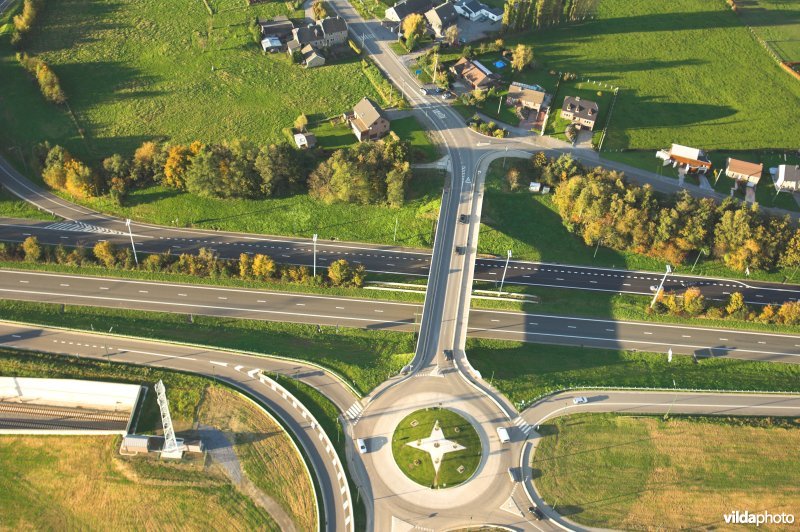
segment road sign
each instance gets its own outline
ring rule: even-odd
[[[418,76],[422,74],[422,70],[420,69],[419,69],[415,71],[415,74]]]

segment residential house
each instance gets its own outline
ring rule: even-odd
[[[400,23],[410,14],[423,14],[425,13],[434,7],[431,0],[402,0],[394,4],[394,6],[387,8],[384,15],[387,20]]]
[[[599,110],[598,103],[591,101],[582,99],[579,97],[567,96],[564,100],[562,107],[561,116],[563,119],[568,120],[577,125],[581,129],[593,130],[596,122]]]
[[[282,43],[288,41],[291,37],[293,29],[295,29],[295,24],[287,17],[282,15],[266,21],[256,20],[261,29],[261,33],[262,37],[267,38],[271,37],[279,39]]]
[[[492,8],[484,5],[481,12],[485,17],[493,22],[501,22],[503,15],[503,9],[497,8]]]
[[[325,57],[319,54],[316,48],[309,44],[306,44],[300,51],[303,57],[303,61],[304,65],[308,68],[312,68],[322,66],[325,64]]]
[[[776,189],[781,190],[787,190],[796,191],[800,190],[800,165],[788,165],[784,164],[777,167],[774,173],[774,181]]]
[[[757,164],[728,157],[725,175],[737,181],[745,183],[747,187],[755,187],[758,183],[761,177],[763,170],[763,164]]]
[[[472,21],[479,19],[483,14],[482,12],[486,6],[485,6],[477,0],[461,0],[455,4],[455,10],[461,15]]]
[[[497,82],[499,76],[493,73],[478,61],[474,61],[466,58],[461,58],[449,69],[455,76],[464,80],[471,90],[487,90]]]
[[[345,119],[349,121],[352,129],[359,141],[376,140],[386,135],[390,129],[390,121],[380,107],[375,102],[370,99],[365,97],[353,108],[352,112],[345,115]]]
[[[676,144],[672,144],[670,150],[660,150],[655,156],[665,161],[663,165],[672,164],[674,168],[680,166],[687,172],[698,172],[704,174],[713,166],[703,150],[684,146]]]
[[[296,133],[293,137],[297,147],[302,149],[306,149],[315,147],[317,142],[315,135],[311,133]]]
[[[344,20],[339,17],[328,17],[319,21],[315,24],[310,24],[304,27],[296,28],[292,29],[292,40],[296,44],[292,47],[296,48],[298,43],[301,48],[307,45],[320,49],[326,48],[345,43],[348,36],[347,26]]]
[[[425,17],[436,36],[440,38],[444,36],[446,30],[450,27],[457,24],[457,19],[458,15],[455,10],[453,4],[449,1],[447,1],[431,9],[425,13]]]
[[[512,82],[510,86],[506,99],[506,104],[528,109],[538,112],[549,107],[551,96],[545,92],[543,88],[537,85],[529,85],[517,82]]]

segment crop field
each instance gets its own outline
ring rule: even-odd
[[[64,110],[46,103],[16,61],[6,38],[0,44],[0,76],[4,83],[0,115],[11,127],[3,133],[6,143],[12,141],[26,148],[45,139],[62,144],[81,158],[94,162],[116,152],[128,155],[144,141],[159,137],[187,143],[195,139],[210,142],[243,137],[261,143],[283,139],[282,128],[289,126],[301,111],[313,119],[340,114],[364,96],[379,98],[356,57],[342,58],[320,68],[308,69],[292,64],[287,54],[263,54],[249,33],[248,24],[257,16],[265,18],[280,14],[302,18],[302,11],[288,10],[286,3],[263,3],[249,8],[243,0],[208,0],[212,16],[201,1],[184,4],[172,1],[58,0],[46,3],[33,29],[24,42],[27,52],[42,56],[59,76],[79,126],[85,130],[86,140],[80,138],[76,126]]]
[[[800,426],[789,421],[727,418],[675,418],[665,422],[656,417],[603,414],[583,414],[559,419],[542,426],[543,437],[532,462],[534,481],[547,503],[556,504],[558,512],[582,524],[611,529],[730,529],[722,517],[733,510],[796,514],[800,491],[800,464],[796,450],[800,442]],[[781,529],[780,525],[767,525],[772,530]]]
[[[603,149],[656,149],[669,146],[672,142],[709,149],[793,148],[797,144],[800,107],[786,104],[800,100],[800,83],[781,70],[750,34],[740,18],[721,2],[698,0],[677,0],[669,2],[618,0],[604,0],[600,5],[597,18],[586,22],[533,32],[507,39],[507,46],[522,41],[533,45],[538,68],[545,72],[552,70],[575,73],[584,78],[621,87]],[[797,3],[772,1],[767,3],[784,5],[782,16],[769,16],[771,23],[784,32],[799,19]]]

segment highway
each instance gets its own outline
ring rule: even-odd
[[[212,232],[176,230],[173,236],[147,236],[145,231],[133,233],[137,251],[151,253],[194,253],[202,247],[214,249],[221,257],[236,259],[242,253],[271,255],[279,263],[313,266],[313,244],[310,240]],[[652,295],[651,287],[660,283],[663,274],[653,272],[511,260],[508,266],[505,284],[645,295]],[[429,250],[319,240],[317,244],[317,267],[323,267],[340,258],[355,264],[361,264],[371,273],[387,273],[419,277],[428,275],[431,255]],[[46,221],[0,218],[0,241],[20,242],[29,236],[35,236],[42,244],[91,247],[101,240],[111,241],[120,246],[130,246],[129,234],[116,230],[107,230],[70,221]],[[778,304],[800,298],[800,285],[734,280],[682,274],[669,274],[664,286],[666,291],[681,292],[691,286],[697,286],[708,299],[724,300],[734,291],[741,292],[750,304]],[[503,273],[506,259],[477,256],[475,261],[474,280],[498,285]]]
[[[142,310],[362,328],[410,331],[419,329],[420,304],[310,294],[301,294],[215,286],[159,282],[30,271],[0,270],[0,297],[7,299]],[[505,311],[472,309],[469,313],[467,331],[469,336],[540,343],[664,352],[672,348],[674,353],[705,357],[728,356],[736,358],[800,363],[800,335],[720,329],[708,327],[573,317]]]
[[[328,525],[321,528],[331,531],[353,529],[351,497],[342,468],[335,453],[320,436],[321,428],[314,426],[298,407],[269,386],[262,383],[258,376],[259,371],[298,380],[315,388],[328,397],[343,412],[360,408],[358,398],[348,386],[327,372],[299,361],[286,361],[194,346],[186,346],[86,332],[71,332],[52,328],[14,324],[0,321],[0,346],[4,347],[129,363],[190,372],[225,381],[263,403],[294,434],[310,461],[309,466],[315,474],[323,499],[323,515]]]

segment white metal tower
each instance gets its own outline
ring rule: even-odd
[[[178,451],[178,445],[176,440],[174,431],[169,410],[168,401],[165,392],[165,388],[161,379],[155,384],[155,390],[157,394],[157,402],[160,409],[163,430],[165,440],[162,453],[173,453]]]

